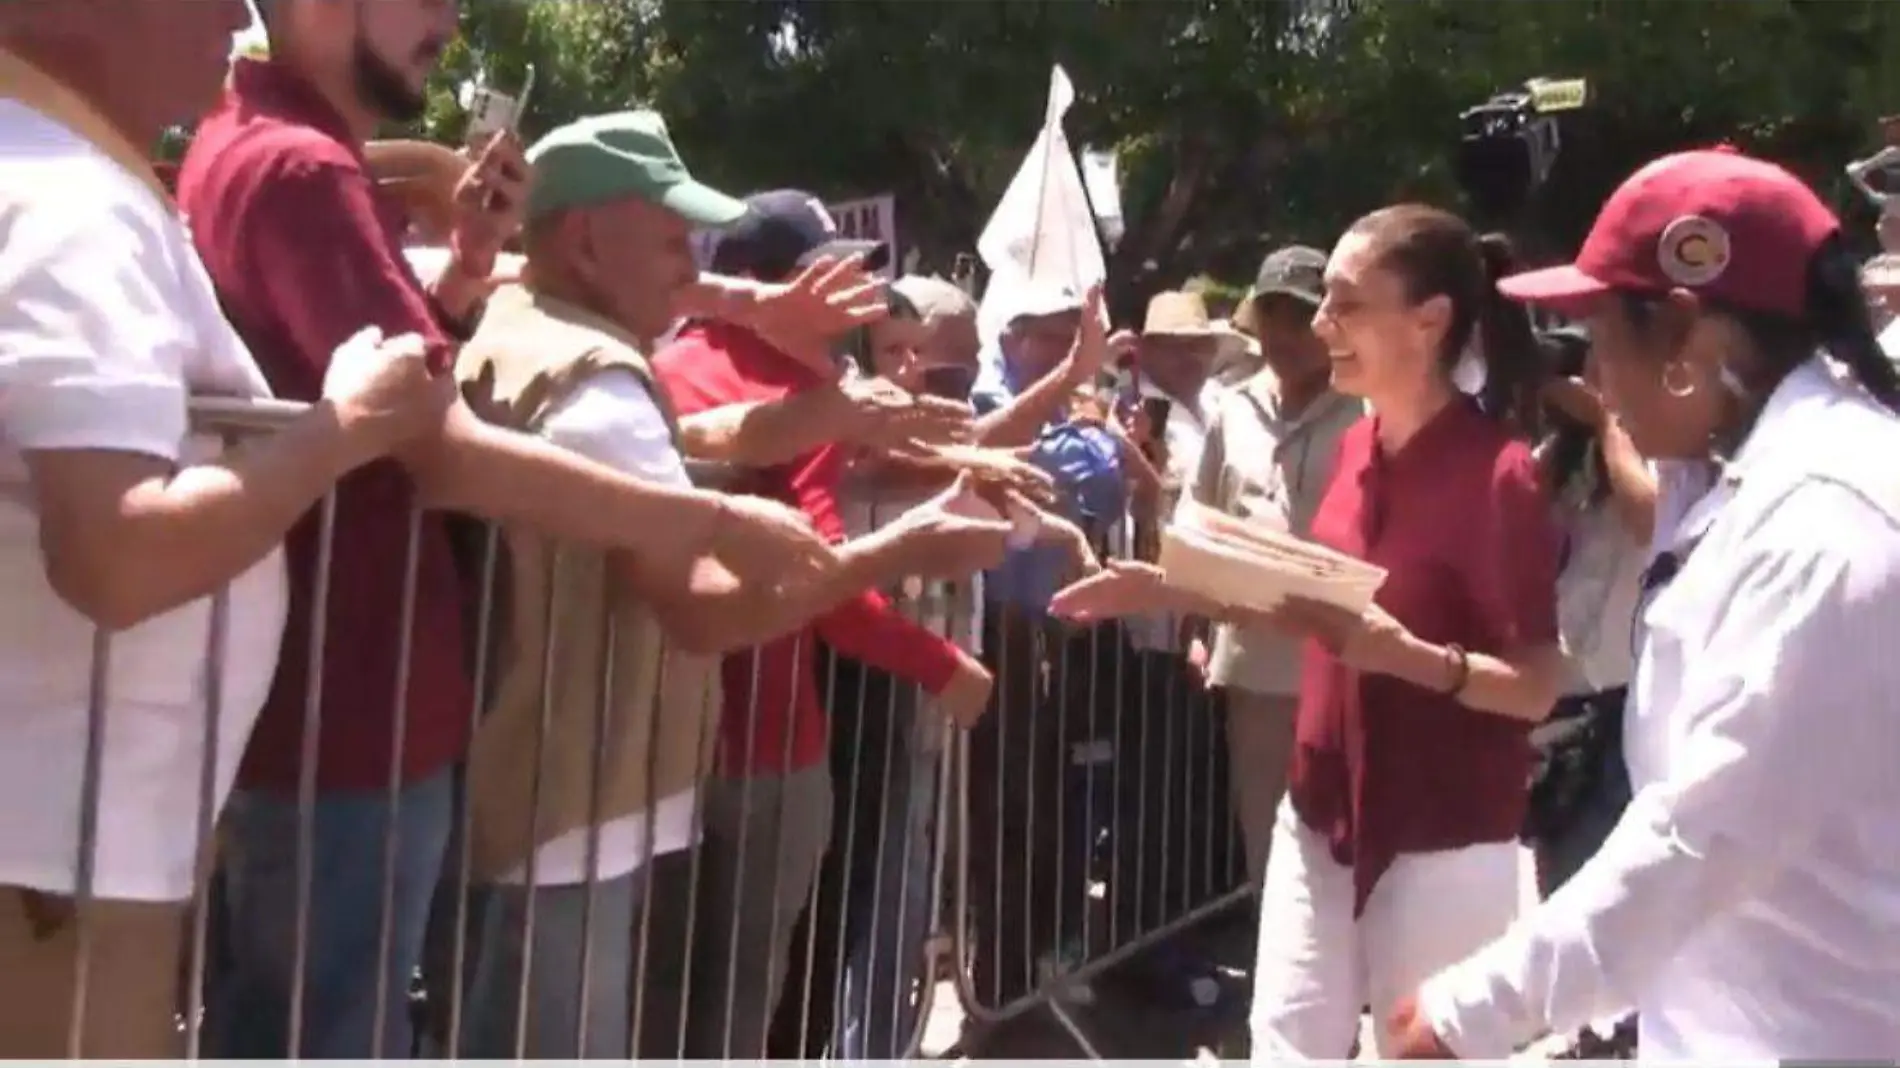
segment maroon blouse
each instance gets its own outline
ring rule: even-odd
[[[1467,401],[1448,405],[1395,454],[1387,456],[1378,444],[1376,416],[1349,428],[1311,531],[1317,541],[1388,569],[1376,602],[1420,638],[1435,643],[1458,643],[1470,652],[1495,654],[1557,643],[1556,595],[1560,534],[1529,449]],[[1396,856],[1514,840],[1523,820],[1531,758],[1528,723],[1467,708],[1449,696],[1390,677],[1358,673],[1311,641],[1305,651],[1289,797],[1304,823],[1327,839],[1333,858],[1355,871],[1355,915],[1362,911],[1374,885]]]

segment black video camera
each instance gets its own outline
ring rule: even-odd
[[[1497,94],[1485,102],[1460,114],[1461,134],[1455,159],[1455,175],[1477,215],[1489,221],[1509,219],[1518,215],[1549,176],[1561,145],[1556,115],[1583,107],[1588,99],[1588,83],[1579,79],[1565,80],[1533,79],[1521,88]]]

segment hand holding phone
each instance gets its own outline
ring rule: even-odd
[[[517,94],[510,95],[488,86],[486,77],[479,78],[468,90],[464,105],[468,115],[465,138],[471,148],[478,150],[501,131],[518,131],[521,118],[525,113],[535,83],[536,71],[532,64],[526,68],[521,89]]]

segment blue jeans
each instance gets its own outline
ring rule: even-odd
[[[932,928],[931,859],[931,826],[935,813],[938,754],[920,743],[914,721],[898,732],[897,752],[890,754],[889,780],[881,784],[883,803],[877,826],[858,830],[874,836],[874,887],[851,905],[859,915],[847,920],[848,940],[837,1010],[838,1057],[847,1060],[894,1060],[904,1058],[923,1001],[931,991],[919,989],[923,968],[923,946]]]
[[[229,948],[210,988],[206,1054],[216,1058],[275,1059],[290,1056],[323,1059],[407,1058],[413,1049],[407,993],[419,961],[430,904],[442,866],[453,819],[453,774],[445,771],[402,790],[393,809],[385,791],[319,793],[313,817],[305,975],[296,976],[299,817],[296,798],[247,790],[234,793],[225,813],[225,848],[220,870]],[[386,841],[395,834],[393,893],[384,901]],[[302,1014],[297,1050],[291,1050],[291,1004],[300,989]],[[385,903],[392,931],[388,958],[379,960]]]
[[[485,926],[464,1023],[463,1057],[478,1059],[624,1059],[630,1056],[631,962],[637,895],[648,883],[641,871],[598,883],[537,887],[498,885],[487,888]],[[586,1002],[583,1006],[580,979],[584,967],[588,976]],[[525,1007],[526,1026],[517,1027]],[[532,899],[532,931],[528,927]]]

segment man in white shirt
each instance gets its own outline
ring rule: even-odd
[[[247,18],[240,0],[171,5],[69,3],[0,6],[0,227],[0,651],[0,806],[9,814],[0,841],[0,1058],[178,1056],[174,984],[184,909],[194,877],[275,667],[287,596],[279,540],[339,477],[435,425],[453,392],[428,374],[415,337],[384,345],[368,330],[337,351],[320,402],[276,434],[229,446],[189,431],[189,395],[269,396],[256,364],[223,317],[185,225],[141,150],[167,124],[192,119],[217,91],[230,36]]]
[[[693,865],[674,860],[698,841],[699,782],[707,772],[718,715],[718,653],[779,635],[861,589],[910,575],[966,573],[1002,556],[1007,523],[956,518],[928,504],[839,549],[841,568],[817,582],[770,588],[740,581],[711,553],[683,571],[640,556],[555,541],[526,529],[509,530],[511,598],[498,684],[473,743],[467,769],[475,876],[491,888],[490,916],[469,1009],[466,1054],[478,1057],[603,1058],[624,1056],[630,1042],[627,1006],[640,1001],[646,1025],[631,1041],[640,1056],[678,1057],[680,1044],[665,1026],[678,1021]],[[643,352],[676,315],[679,297],[697,280],[685,237],[691,225],[728,226],[746,213],[745,203],[700,185],[687,174],[657,113],[642,110],[592,117],[556,129],[528,153],[536,172],[527,210],[528,269],[522,285],[501,287],[457,365],[476,413],[654,483],[688,485],[681,453],[690,438],[654,379]],[[771,443],[785,453],[799,451],[796,427]],[[529,999],[527,1032],[517,1033],[517,998]],[[812,408],[818,430],[849,429]],[[629,931],[641,931],[639,964],[629,959]],[[790,458],[756,454],[730,458],[765,465]],[[585,961],[590,969],[585,1005],[576,980]],[[736,918],[701,915],[699,924],[732,923]],[[602,616],[613,620],[611,644],[602,636]]]

